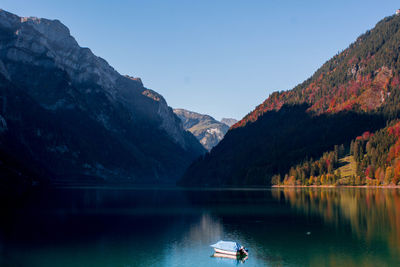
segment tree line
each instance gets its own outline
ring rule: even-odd
[[[293,186],[298,185],[306,186],[317,185],[365,185],[369,186],[390,185],[396,185],[400,184],[400,121],[393,121],[386,127],[374,133],[366,132],[354,139],[347,148],[343,145],[335,145],[333,150],[326,152],[317,160],[312,159],[303,161],[302,163],[290,168],[289,172],[282,176],[279,174],[272,175],[271,185],[289,185]],[[341,164],[339,159],[347,155],[351,156],[355,166],[354,174],[344,177],[342,175],[339,168]]]

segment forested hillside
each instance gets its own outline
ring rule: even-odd
[[[346,147],[343,144],[339,146],[335,146],[334,150],[324,153],[322,157],[315,161],[311,159],[290,168],[289,172],[284,175],[279,174],[273,175],[271,183],[274,185],[305,185],[305,186],[318,185],[398,185],[400,181],[400,121],[390,123],[391,125],[374,133],[366,132],[351,141],[350,145]],[[349,153],[350,160],[355,163],[351,175],[346,175],[341,171],[343,162],[339,159],[347,155]]]
[[[344,51],[336,55],[315,72],[313,76],[291,90],[272,93],[263,103],[237,123],[234,127],[241,127],[253,121],[266,112],[279,109],[285,104],[291,104],[308,103],[310,106],[309,110],[320,114],[325,112],[332,113],[340,111],[352,110],[360,112],[374,111],[383,106],[394,105],[391,101],[400,99],[399,89],[400,81],[399,73],[400,67],[399,49],[400,37],[400,16],[392,16],[384,19],[377,24],[375,28],[362,35]],[[385,107],[385,112],[394,116],[398,115],[398,107]]]
[[[282,175],[289,172],[291,167],[322,157],[325,151],[329,151],[342,144],[349,148],[351,140],[367,131],[374,132],[386,126],[388,122],[399,117],[400,112],[400,61],[399,57],[400,31],[400,16],[391,16],[382,20],[371,30],[362,35],[346,49],[329,60],[308,79],[291,90],[273,93],[258,107],[233,126],[222,141],[211,152],[192,164],[186,172],[180,183],[184,185],[229,185],[269,185],[273,175],[278,173]]]

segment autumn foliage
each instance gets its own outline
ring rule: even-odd
[[[388,17],[377,24],[375,28],[361,36],[344,51],[336,55],[315,72],[313,76],[289,91],[274,92],[262,103],[235,125],[234,128],[245,126],[248,122],[255,122],[263,113],[273,110],[278,110],[285,104],[299,104],[306,103],[310,106],[309,110],[317,114],[338,112],[351,110],[361,112],[367,112],[376,111],[387,103],[389,98],[393,98],[393,92],[399,91],[400,80],[398,59],[399,55],[398,43],[400,42],[400,17]]]
[[[315,161],[310,160],[291,168],[282,180],[280,174],[274,175],[271,182],[275,185],[363,185],[371,186],[390,185],[398,185],[400,181],[400,122],[393,122],[390,126],[378,131],[374,134],[367,131],[353,140],[350,145],[349,152],[356,162],[356,175],[344,180],[338,168],[338,158],[344,155],[345,149],[343,145],[338,148],[336,145],[334,151],[326,152],[319,160]]]
[[[391,16],[382,20],[371,30],[362,35],[346,49],[332,57],[308,79],[291,90],[274,92],[261,104],[230,129],[223,139],[212,151],[196,161],[187,170],[179,184],[186,185],[227,186],[269,185],[274,184],[297,185],[365,185],[398,184],[400,169],[398,135],[395,121],[400,118],[400,16]],[[351,156],[352,173],[350,177],[339,172],[342,167],[336,158],[344,155],[335,154],[335,146],[339,148],[342,143],[347,157]]]

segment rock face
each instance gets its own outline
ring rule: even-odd
[[[212,117],[208,115],[205,115],[182,109],[174,109],[174,113],[181,119],[184,128],[192,133],[208,151],[209,151],[221,141],[229,128],[227,124],[220,122],[216,120]]]
[[[28,162],[30,171],[48,174],[51,179],[76,180],[89,178],[113,181],[131,181],[136,183],[173,182],[181,175],[189,163],[205,151],[193,135],[184,130],[178,118],[160,94],[144,87],[141,79],[121,75],[103,59],[94,55],[90,49],[80,47],[70,33],[67,27],[57,20],[50,20],[32,17],[23,18],[0,9],[0,156],[15,159],[16,167]]]

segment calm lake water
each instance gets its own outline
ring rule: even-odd
[[[352,188],[332,189],[301,188],[295,189],[237,190],[126,189],[107,188],[63,188],[47,192],[39,192],[28,197],[16,208],[3,212],[0,224],[0,266],[208,266],[400,266],[400,191],[395,189],[356,189]],[[221,239],[239,241],[249,249],[249,258],[243,262],[236,260],[211,257],[214,251],[208,246]]]

